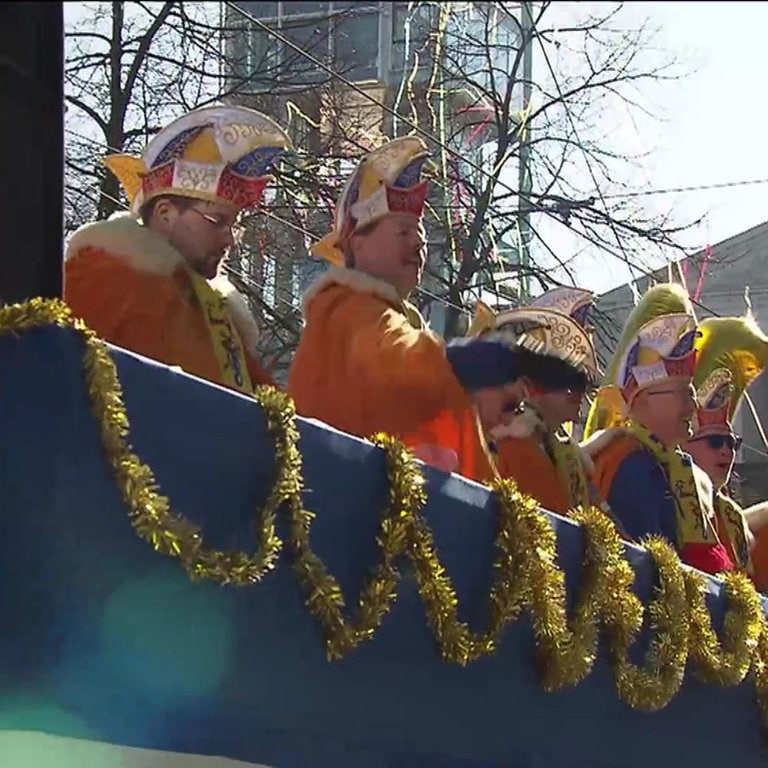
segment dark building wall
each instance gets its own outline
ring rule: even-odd
[[[63,250],[63,10],[61,2],[30,2],[0,4],[0,180],[0,230],[3,234],[0,256],[0,302],[17,302],[36,296],[56,297],[61,295]]]

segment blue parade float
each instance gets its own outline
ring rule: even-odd
[[[274,567],[255,583],[221,584],[209,576],[221,567],[248,583],[237,557],[198,558],[198,580],[185,573],[183,552],[191,525],[199,527],[209,550],[254,552],[263,541],[260,511],[269,501],[280,461],[264,410],[257,402],[120,349],[85,341],[80,330],[47,323],[24,329],[18,308],[0,309],[0,461],[2,603],[0,728],[43,732],[124,745],[226,757],[282,768],[570,767],[641,768],[648,766],[760,766],[768,759],[757,691],[762,690],[760,652],[748,647],[750,670],[739,684],[725,685],[698,680],[689,651],[662,647],[658,658],[689,660],[684,682],[651,713],[618,689],[616,665],[602,632],[598,656],[579,683],[546,691],[546,660],[537,649],[547,618],[528,604],[502,632],[494,650],[466,663],[440,657],[450,620],[430,614],[412,544],[403,546],[395,598],[376,629],[329,660],[328,632],[313,616],[322,600],[296,578],[294,535],[285,503],[276,510],[275,538],[285,543]],[[302,505],[314,513],[309,529],[311,549],[339,585],[353,616],[362,587],[382,557],[378,543],[383,513],[392,507],[392,465],[380,447],[299,417],[298,428],[303,480]],[[489,622],[501,518],[498,495],[473,482],[414,465],[426,478],[426,502],[419,516],[458,598],[458,618],[479,633]],[[101,386],[103,413],[119,420],[124,402],[134,459],[152,470],[158,494],[142,497],[144,521],[127,502],[137,476],[109,461],[111,439],[91,404]],[[586,585],[584,528],[553,514],[536,512],[556,533],[557,565],[564,571],[569,611]],[[635,574],[634,591],[647,607],[658,585],[657,568],[645,550],[626,544],[624,554]],[[149,521],[163,497],[186,523],[176,530],[179,552],[164,549]],[[730,607],[721,580],[706,577],[706,601],[717,631]],[[99,380],[95,344],[114,361],[123,396],[115,398],[107,379]],[[647,627],[632,649],[632,658],[643,665],[651,632]],[[686,620],[685,615],[672,617],[670,638]],[[534,546],[528,557],[547,559]]]

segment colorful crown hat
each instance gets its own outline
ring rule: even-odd
[[[598,430],[622,423],[624,409],[641,389],[651,384],[676,375],[691,376],[695,359],[693,346],[696,336],[696,322],[692,303],[684,287],[674,283],[665,283],[653,287],[646,292],[628,316],[618,343],[607,369],[602,386],[590,409],[584,432],[585,439]]]
[[[589,324],[589,314],[594,304],[594,294],[590,291],[583,289],[564,286],[549,290],[537,297],[531,302],[529,306],[552,309],[568,316],[588,332],[592,331]]]
[[[364,157],[345,185],[337,205],[333,231],[312,246],[311,251],[314,255],[321,257],[336,265],[344,265],[344,256],[340,246],[347,237],[390,213],[404,213],[419,217],[423,214],[427,191],[428,181],[422,177],[429,154],[426,144],[417,136],[407,136],[390,141]]]
[[[697,389],[698,406],[696,412],[693,428],[694,436],[698,436],[712,432],[731,431],[730,399],[733,390],[732,377],[729,370],[721,368],[712,372],[708,378]]]
[[[640,390],[665,380],[679,377],[692,379],[694,371],[696,353],[695,342],[697,333],[695,321],[689,314],[671,314],[655,318],[641,328],[626,353],[621,359],[614,384],[620,389],[626,403],[630,404]]]
[[[593,294],[581,289],[557,288],[540,295],[529,305],[497,314],[483,302],[478,302],[474,318],[467,333],[474,336],[486,332],[494,331],[504,334],[512,334],[515,343],[536,353],[561,359],[586,375],[590,381],[598,381],[599,371],[595,350],[586,325],[588,311],[593,302]]]
[[[751,317],[707,318],[699,324],[699,336],[696,341],[697,356],[694,377],[699,404],[694,425],[694,433],[698,435],[714,432],[731,431],[731,420],[744,394],[751,383],[768,365],[768,338]]]
[[[212,106],[193,111],[174,121],[153,137],[141,156],[119,154],[106,157],[103,162],[116,176],[125,190],[131,206],[131,213],[137,216],[143,204],[156,197],[169,194],[211,201],[225,201],[241,208],[258,206],[265,188],[270,179],[269,170],[278,157],[291,146],[289,137],[277,123],[259,112],[240,106]]]

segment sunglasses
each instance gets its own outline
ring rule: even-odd
[[[695,439],[693,442],[705,441],[708,446],[714,450],[720,450],[726,446],[731,450],[738,451],[742,445],[743,439],[741,436],[736,436],[728,434],[714,434]]]

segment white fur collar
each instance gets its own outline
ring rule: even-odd
[[[494,440],[498,440],[509,437],[519,439],[531,437],[537,431],[542,431],[546,430],[546,426],[542,418],[535,409],[529,407],[525,407],[522,412],[514,416],[509,423],[502,424],[490,430],[490,434]]]
[[[369,293],[383,299],[395,307],[404,308],[404,304],[393,286],[383,281],[366,274],[360,271],[341,267],[331,266],[306,290],[303,299],[303,311],[306,318],[311,301],[324,290],[331,285],[341,285],[362,293]]]
[[[141,224],[129,214],[116,213],[109,220],[95,222],[79,228],[71,237],[65,253],[65,259],[69,259],[86,247],[102,248],[135,270],[153,274],[170,276],[185,261],[180,253],[163,239]],[[212,287],[224,296],[230,316],[241,337],[243,343],[248,352],[253,352],[259,336],[259,328],[244,298],[223,274],[209,281]]]
[[[544,432],[547,428],[543,419],[535,408],[526,407],[521,414],[514,417],[510,423],[501,425],[489,431],[492,439],[498,441],[505,438],[520,439],[531,437],[537,432]],[[581,460],[587,472],[592,473],[595,468],[591,457],[584,448],[571,438],[573,444],[578,447]]]
[[[183,261],[181,254],[163,239],[141,224],[129,214],[117,213],[108,220],[91,223],[79,228],[71,237],[65,253],[65,261],[86,247],[100,248],[123,260],[131,267],[139,271],[161,275],[171,275]]]

